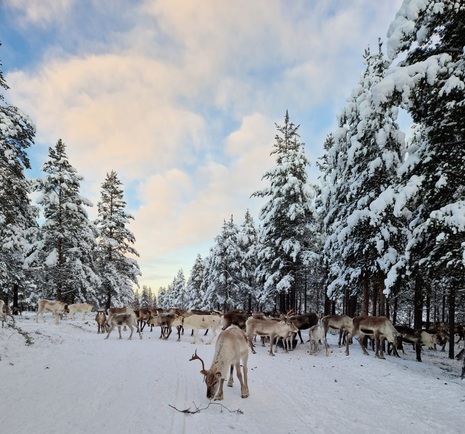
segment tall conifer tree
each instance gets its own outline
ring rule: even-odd
[[[100,302],[108,308],[114,305],[129,305],[133,298],[133,285],[138,285],[138,277],[141,273],[135,257],[140,256],[133,246],[135,242],[135,237],[128,227],[130,220],[134,218],[126,210],[126,206],[122,184],[116,172],[108,172],[101,189],[101,199],[98,204],[98,217],[95,222],[98,232],[98,269],[102,281],[100,297]]]

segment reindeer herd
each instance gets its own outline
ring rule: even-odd
[[[404,351],[403,343],[411,344],[415,350],[417,360],[421,363],[421,351],[423,346],[436,349],[437,344],[441,346],[443,351],[447,342],[457,333],[460,341],[464,339],[464,326],[459,327],[451,335],[444,323],[437,323],[433,330],[415,330],[404,325],[394,326],[386,316],[357,316],[353,318],[346,315],[327,315],[320,318],[316,313],[295,314],[289,311],[287,315],[274,316],[261,313],[250,313],[235,310],[223,313],[215,311],[208,311],[172,309],[166,310],[146,308],[136,309],[125,307],[114,307],[105,311],[99,308],[96,313],[97,333],[106,333],[105,339],[109,338],[116,326],[121,340],[121,327],[130,328],[130,340],[135,329],[140,338],[145,327],[160,327],[160,339],[166,340],[170,337],[173,327],[177,332],[177,340],[180,341],[185,330],[191,330],[192,344],[210,334],[206,344],[211,344],[217,335],[214,356],[210,369],[206,371],[203,359],[195,353],[190,360],[200,360],[202,364],[201,372],[207,386],[207,398],[219,400],[223,399],[223,384],[229,373],[228,386],[232,386],[234,368],[240,384],[242,398],[247,398],[249,394],[247,379],[247,365],[249,348],[254,355],[258,337],[262,346],[269,345],[269,354],[274,357],[277,345],[288,352],[297,346],[297,336],[304,345],[301,330],[308,330],[309,353],[316,355],[323,346],[327,357],[330,353],[327,338],[328,332],[339,332],[338,347],[345,346],[345,355],[349,355],[350,345],[356,337],[364,354],[368,355],[367,342],[370,341],[376,357],[383,359],[386,346],[388,353],[399,357],[399,351]],[[82,314],[82,319],[93,310],[93,305],[86,303],[78,303],[67,306],[64,302],[48,300],[39,300],[36,320],[46,312],[50,312],[54,315],[55,323],[59,324],[64,314],[73,319],[76,313]],[[14,318],[8,306],[0,299],[0,312],[2,316],[2,328],[9,316],[14,323]],[[464,359],[461,378],[465,377],[465,360],[463,349],[458,355]],[[199,331],[203,332],[199,339]]]

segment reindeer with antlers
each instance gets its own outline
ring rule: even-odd
[[[236,373],[241,386],[241,397],[246,399],[249,395],[247,376],[248,344],[245,332],[235,325],[231,325],[220,333],[216,343],[214,357],[210,368],[207,372],[205,368],[204,361],[198,356],[196,351],[189,361],[199,359],[202,364],[201,374],[203,374],[207,387],[207,393],[206,395],[208,399],[223,400],[223,385],[229,370],[230,374],[227,386],[233,387],[233,369],[236,368]],[[241,370],[241,361],[242,363],[242,373]]]

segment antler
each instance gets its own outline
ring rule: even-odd
[[[189,361],[196,360],[194,359],[199,359],[201,361],[202,365],[202,373],[206,371],[205,370],[204,362],[197,354],[197,350],[195,350],[195,352]]]

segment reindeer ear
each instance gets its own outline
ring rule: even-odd
[[[204,369],[203,368],[200,372],[201,374],[205,375],[209,374],[207,373],[209,372]]]

